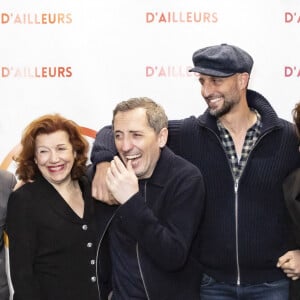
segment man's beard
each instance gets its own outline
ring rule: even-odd
[[[225,101],[223,105],[220,109],[213,109],[209,108],[209,113],[213,116],[217,118],[217,119],[225,115],[234,107],[235,103],[232,101]]]

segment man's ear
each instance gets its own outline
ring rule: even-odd
[[[239,80],[240,88],[243,89],[247,88],[249,81],[250,75],[247,73],[246,72],[239,74],[240,76],[239,75]]]
[[[159,147],[162,148],[166,145],[168,137],[168,129],[166,128],[162,128],[159,134]]]

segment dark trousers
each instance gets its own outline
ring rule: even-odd
[[[300,300],[300,279],[299,279],[295,281],[291,281],[290,286],[290,291],[289,300]]]

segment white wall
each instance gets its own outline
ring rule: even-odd
[[[19,142],[22,131],[27,124],[35,118],[46,113],[58,112],[72,119],[82,126],[95,130],[110,122],[113,108],[117,102],[136,96],[149,96],[163,105],[170,119],[181,118],[194,114],[198,115],[206,108],[200,94],[200,87],[193,74],[188,73],[187,69],[192,66],[191,56],[195,50],[210,45],[224,43],[234,44],[248,51],[253,57],[255,62],[251,79],[250,88],[258,91],[268,99],[281,117],[291,120],[291,111],[300,97],[299,83],[300,79],[300,62],[299,58],[300,40],[300,0],[225,0],[109,0],[45,0],[41,1],[17,0],[0,0],[0,104],[0,134],[1,138],[0,161],[2,168],[6,157]],[[7,167],[13,169],[13,163]]]

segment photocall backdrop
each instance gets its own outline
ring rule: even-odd
[[[256,90],[267,98],[281,117],[292,121],[291,112],[296,102],[300,101],[300,63],[299,59],[300,41],[300,0],[226,0],[109,0],[46,0],[40,1],[18,0],[0,0],[0,96],[1,106],[0,129],[1,140],[0,155],[0,167],[14,171],[15,166],[10,158],[17,149],[23,129],[29,122],[43,114],[50,113],[59,113],[77,122],[82,128],[84,133],[92,144],[95,133],[103,126],[111,122],[113,108],[119,101],[138,96],[149,96],[163,105],[170,119],[184,118],[190,115],[198,115],[207,107],[200,93],[200,87],[194,75],[187,70],[192,66],[192,53],[200,48],[221,43],[234,44],[248,51],[254,57],[254,65],[249,88]]]

